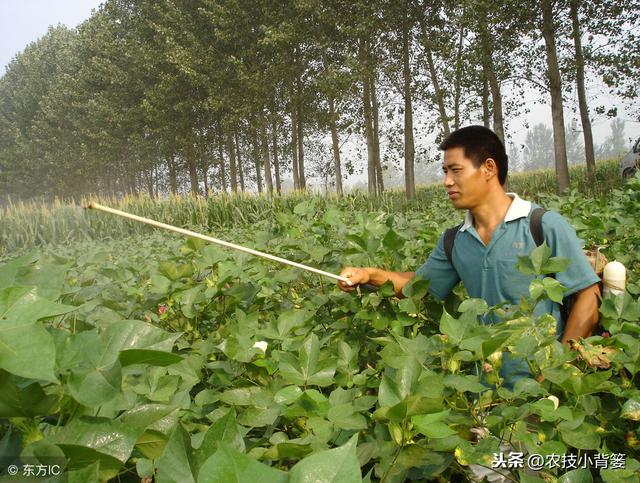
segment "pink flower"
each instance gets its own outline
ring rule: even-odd
[[[605,331],[603,332],[602,332],[601,336],[604,338],[609,338],[610,336],[609,332]]]
[[[492,372],[493,370],[493,369],[492,365],[487,362],[484,362],[482,368],[483,372],[488,373]]]
[[[167,308],[166,304],[159,304],[158,307],[158,314],[162,315],[163,314],[167,312]]]

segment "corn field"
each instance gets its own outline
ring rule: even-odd
[[[144,196],[129,196],[118,199],[103,198],[47,202],[12,202],[9,198],[5,207],[0,209],[0,260],[36,247],[97,239],[118,239],[130,235],[147,233],[152,229],[142,224],[136,224],[119,217],[109,216],[81,208],[92,201],[177,226],[214,230],[251,225],[266,219],[272,219],[277,213],[290,212],[300,202],[311,199],[319,212],[324,212],[329,204],[334,204],[348,212],[365,211],[383,211],[389,213],[431,210],[434,202],[443,196],[439,182],[419,188],[415,200],[407,201],[403,190],[387,190],[379,197],[372,197],[362,192],[355,192],[343,197],[312,195],[302,192],[270,197],[245,193],[207,197],[172,196],[157,200]],[[571,168],[572,189],[599,197],[620,185],[617,161],[605,161],[597,164],[596,181],[589,184],[584,165]],[[551,169],[510,175],[508,189],[518,193],[521,197],[536,200],[539,194],[555,192],[555,174]]]

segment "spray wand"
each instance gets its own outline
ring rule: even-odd
[[[132,214],[95,203],[91,202],[85,208],[99,210],[164,229],[175,232],[212,243],[237,250],[277,262],[288,265],[341,281],[351,285],[349,279],[341,276],[276,256],[258,251],[191,231]]]

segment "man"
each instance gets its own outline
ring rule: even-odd
[[[397,295],[401,296],[403,286],[417,275],[430,281],[430,294],[439,299],[444,299],[461,279],[470,296],[483,299],[491,306],[505,301],[516,305],[522,296],[528,294],[528,287],[532,277],[523,275],[516,268],[517,256],[529,254],[536,246],[530,232],[529,217],[533,204],[503,190],[508,170],[508,160],[503,143],[491,130],[481,126],[469,126],[451,133],[439,146],[444,152],[443,169],[445,177],[444,184],[449,198],[455,208],[467,210],[463,224],[456,232],[451,264],[444,251],[444,233],[426,262],[414,272],[392,272],[374,268],[347,267],[340,273],[351,283],[338,282],[343,291],[352,291],[358,283],[379,286],[388,281],[392,281]],[[564,271],[556,274],[556,279],[566,287],[565,295],[574,295],[574,302],[567,321],[562,320],[559,305],[550,301],[537,305],[537,314],[548,312],[556,317],[558,333],[563,343],[590,336],[598,320],[599,280],[586,257],[573,228],[556,212],[546,212],[542,219],[542,231],[553,256],[569,258],[572,264]],[[503,363],[501,375],[509,387],[518,378],[530,374],[524,361],[509,358],[509,363]]]

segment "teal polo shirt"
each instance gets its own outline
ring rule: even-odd
[[[456,234],[452,257],[453,265],[449,262],[444,249],[444,234],[440,236],[436,246],[426,262],[416,270],[416,275],[430,281],[430,294],[439,299],[445,299],[457,283],[462,280],[470,296],[483,299],[491,306],[504,302],[517,305],[521,298],[528,295],[529,285],[534,277],[525,275],[517,270],[516,265],[519,256],[529,255],[536,245],[530,231],[529,218],[531,211],[538,206],[522,199],[514,193],[507,193],[513,200],[502,223],[496,228],[488,245],[484,244],[473,225],[473,218],[470,212],[466,212],[464,222]],[[571,259],[571,263],[565,271],[557,273],[554,277],[566,288],[565,295],[571,295],[600,281],[583,252],[583,242],[578,238],[574,229],[560,214],[548,210],[542,218],[542,229],[546,243],[550,248],[553,256]],[[509,387],[519,377],[526,377],[530,375],[527,364],[523,360],[511,359],[512,363],[503,360],[501,375]],[[556,318],[558,338],[562,336],[565,322],[561,317],[559,304],[547,300],[536,305],[536,315],[550,313]]]

